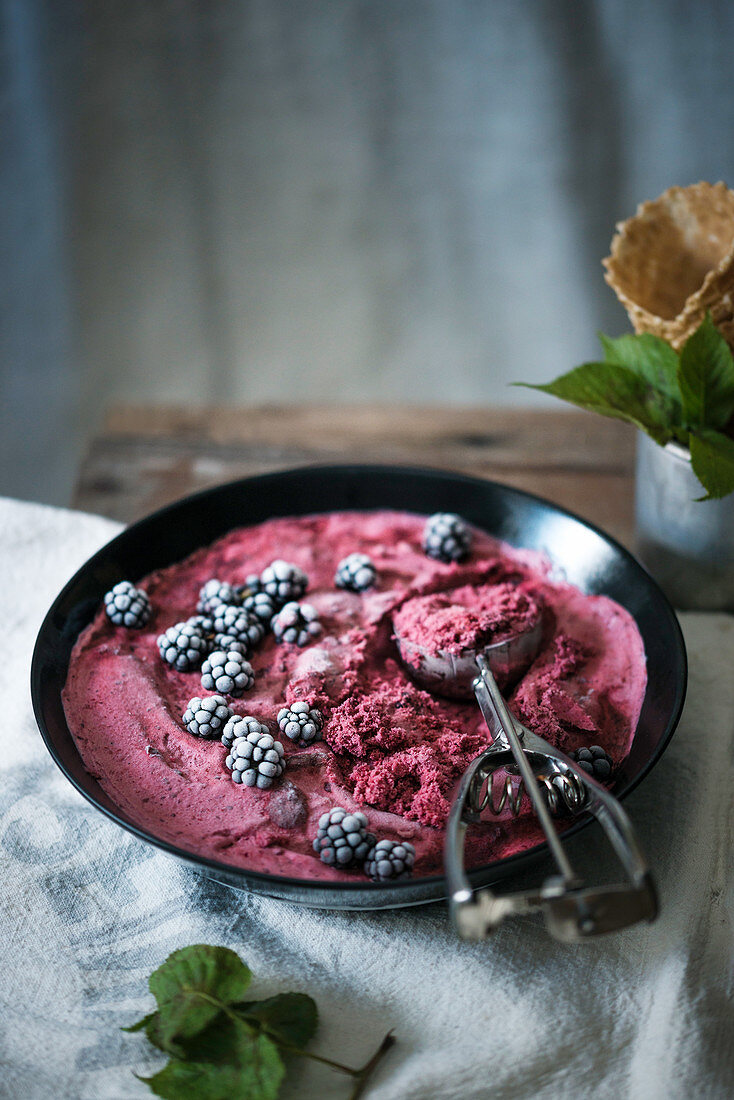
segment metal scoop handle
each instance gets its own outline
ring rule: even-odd
[[[475,679],[474,688],[477,700],[489,729],[493,728],[487,718],[497,718],[501,735],[510,749],[519,770],[550,849],[563,880],[569,884],[575,880],[575,875],[555,829],[550,813],[535,780],[535,775],[525,754],[512,717],[487,662],[482,655],[475,658],[481,674]]]
[[[465,773],[448,820],[445,857],[451,915],[460,936],[469,939],[483,939],[508,916],[543,910],[549,931],[560,940],[575,942],[626,927],[641,920],[654,920],[658,910],[653,880],[628,818],[618,801],[570,758],[521,725],[512,717],[485,660],[478,656],[479,675],[474,682],[475,694],[493,740],[493,746],[474,760]],[[496,769],[515,763],[535,809],[560,874],[547,879],[540,889],[498,896],[487,886],[475,894],[464,870],[464,841],[468,825],[479,820],[481,810],[480,789]],[[538,772],[548,772],[551,778],[566,782],[579,794],[576,810],[591,813],[600,823],[626,871],[627,883],[594,888],[585,886],[573,870],[555,828],[535,777]]]

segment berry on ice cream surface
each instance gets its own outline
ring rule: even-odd
[[[323,861],[312,846],[322,817],[338,806],[350,820],[362,812],[383,844],[373,870],[376,882],[403,875],[414,850],[413,877],[441,873],[446,816],[455,785],[470,761],[487,745],[488,736],[476,704],[433,697],[413,682],[398,659],[392,621],[449,646],[462,644],[466,631],[503,631],[533,614],[542,620],[542,643],[537,657],[512,689],[508,700],[522,721],[552,743],[605,771],[601,750],[615,769],[629,752],[647,684],[642,638],[630,614],[607,597],[586,595],[555,577],[543,556],[504,545],[444,513],[431,529],[441,558],[425,552],[426,515],[381,511],[319,514],[275,519],[233,531],[182,561],[134,582],[148,594],[151,619],[135,630],[112,624],[103,607],[76,641],[63,696],[67,720],[85,765],[124,814],[156,836],[187,851],[247,869],[306,880],[344,881],[366,876],[364,867]],[[515,854],[543,839],[531,812],[524,807],[516,820],[507,812],[470,830],[466,859],[475,866]],[[222,616],[222,625],[258,634],[272,608],[275,620],[287,604],[312,607],[320,630],[289,642],[270,631],[249,648],[234,641],[229,651],[212,651],[207,626],[213,615]],[[374,584],[335,585],[336,566],[353,555],[364,555],[374,567]],[[212,739],[207,714],[225,723]],[[294,608],[285,615],[304,631]],[[181,720],[190,709],[191,732]]]
[[[105,610],[110,621],[116,625],[136,629],[142,628],[150,618],[151,608],[146,592],[137,588],[128,581],[120,581],[104,597]]]
[[[195,697],[190,700],[182,718],[182,722],[185,728],[194,736],[210,739],[220,738],[227,721],[232,717],[232,712],[224,698],[220,695],[213,695],[204,698],[200,697]]]

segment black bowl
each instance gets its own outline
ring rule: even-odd
[[[678,723],[686,688],[686,655],[680,628],[670,604],[647,572],[624,548],[592,525],[541,498],[486,480],[439,471],[388,466],[339,466],[303,468],[248,478],[206,490],[163,509],[129,527],[94,555],[65,586],[48,612],[37,638],[31,673],[32,698],[38,724],[51,755],[69,780],[96,808],[140,838],[192,864],[202,872],[229,885],[305,904],[333,908],[369,909],[414,904],[445,897],[445,882],[442,875],[403,881],[389,886],[363,882],[326,884],[239,869],[174,846],[129,820],[85,769],[66,722],[61,699],[72,647],[81,630],[92,620],[106,591],[121,578],[135,579],[176,562],[234,528],[274,517],[337,510],[397,509],[421,512],[454,511],[490,534],[513,545],[545,552],[571,583],[588,593],[607,595],[625,607],[636,620],[647,654],[648,685],[631,752],[619,770],[614,793],[624,799],[658,760]],[[516,872],[547,849],[544,843],[532,849],[471,871],[473,885],[483,885]],[[569,833],[589,822],[583,817]]]

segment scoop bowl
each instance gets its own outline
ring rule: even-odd
[[[478,671],[477,656],[481,654],[487,662],[501,690],[506,691],[512,688],[531,665],[538,653],[542,639],[542,621],[537,619],[524,630],[501,638],[478,648],[464,648],[456,652],[443,649],[433,649],[400,635],[394,627],[394,635],[402,663],[414,682],[433,694],[457,700],[472,700],[474,696],[473,683]]]

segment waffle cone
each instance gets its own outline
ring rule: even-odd
[[[702,182],[685,188],[672,187],[655,200],[642,203],[633,217],[619,224],[611,245],[611,255],[604,260],[605,277],[626,309],[636,332],[657,334],[678,350],[702,322],[707,311],[729,344],[734,348],[734,192],[721,183],[711,184]]]

